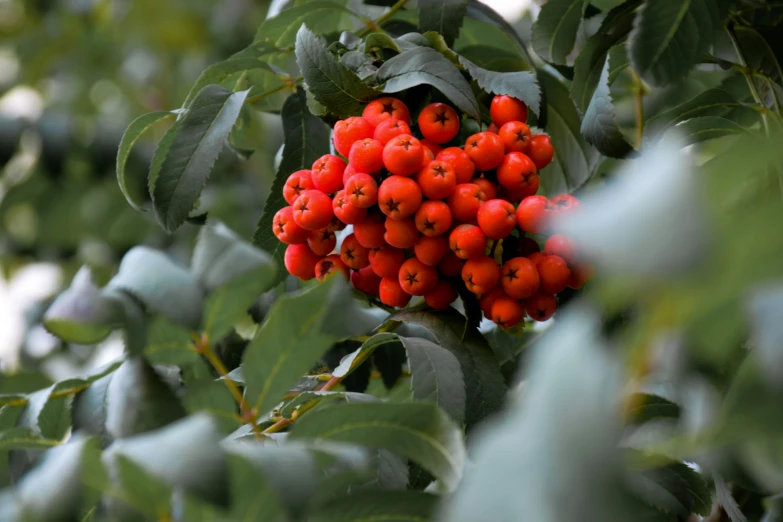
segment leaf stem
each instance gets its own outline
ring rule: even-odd
[[[646,93],[646,90],[642,81],[635,71],[632,71],[632,75],[634,84],[633,86],[635,101],[635,125],[636,147],[637,151],[641,150],[642,146],[644,129],[644,109],[643,98]]]
[[[261,100],[266,97],[286,89],[287,88],[295,89],[296,86],[304,80],[303,76],[299,76],[285,81],[279,86],[268,90],[253,96],[247,98],[245,101],[246,104],[251,104]]]
[[[729,23],[726,28],[729,37],[736,53],[741,66],[743,67],[742,71],[755,102],[760,106],[765,107],[764,103],[762,101],[759,93],[752,76],[748,71],[747,61],[737,39],[733,24]],[[765,135],[769,135],[769,127],[766,115],[762,113],[762,121],[765,131]]]
[[[372,32],[380,29],[380,25],[386,21],[394,15],[398,11],[404,7],[408,0],[398,0],[391,8],[378,18],[374,21],[372,25],[369,25],[358,34],[358,36],[363,37]]]

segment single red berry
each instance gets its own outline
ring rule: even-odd
[[[543,233],[547,230],[552,213],[552,207],[547,198],[543,196],[529,196],[521,201],[516,211],[517,221],[521,230],[527,233],[535,234],[539,234]]]
[[[370,296],[379,296],[379,286],[382,279],[372,271],[370,267],[365,267],[365,268],[352,272],[350,280],[354,288]]]
[[[491,311],[492,305],[497,298],[502,297],[507,297],[507,294],[503,290],[502,286],[496,286],[494,289],[482,295],[479,300],[479,305],[485,317],[492,319],[491,318]]]
[[[509,121],[499,129],[498,134],[504,144],[506,152],[518,152],[525,153],[528,149],[531,138],[531,133],[530,129],[525,123],[518,121]]]
[[[523,306],[520,302],[508,296],[499,296],[493,302],[491,308],[491,317],[492,321],[502,328],[511,328],[517,325],[524,319],[525,313]]]
[[[316,277],[319,282],[323,282],[327,277],[334,273],[338,272],[342,273],[346,280],[350,280],[350,271],[347,266],[343,263],[338,254],[330,254],[322,259],[316,264],[315,269]]]
[[[424,137],[428,140],[434,143],[439,144],[445,143],[451,140],[458,134],[460,126],[459,116],[453,108],[443,103],[432,103],[423,109],[419,115],[418,120],[419,129]]]
[[[424,160],[424,149],[419,140],[410,135],[400,135],[393,138],[384,146],[382,156],[383,163],[387,170],[393,174],[401,176],[409,176],[415,174],[421,167]]]
[[[449,250],[438,264],[438,269],[440,273],[449,278],[459,277],[461,274],[463,262],[453,251]]]
[[[304,281],[313,279],[316,275],[315,270],[316,265],[322,258],[311,251],[308,245],[305,243],[301,244],[289,245],[286,249],[284,257],[284,264],[288,272],[293,275]]]
[[[532,160],[527,156],[520,152],[509,152],[504,158],[497,170],[497,177],[499,184],[510,190],[530,190],[531,184],[535,183],[535,189],[533,193],[538,189],[538,179],[536,167]]]
[[[390,176],[381,183],[378,193],[378,204],[381,211],[388,216],[394,219],[403,219],[412,215],[417,211],[421,204],[422,200],[422,193],[418,184],[412,179],[401,176]]]
[[[311,231],[324,228],[330,224],[334,215],[332,201],[328,196],[319,190],[306,190],[296,199],[293,205],[293,218],[297,225]]]
[[[480,187],[486,199],[487,200],[497,199],[497,188],[495,184],[491,181],[485,178],[475,178],[469,182]]]
[[[349,162],[343,172],[343,187],[347,183],[348,179],[357,173],[357,172],[353,166]]]
[[[447,199],[447,203],[452,213],[454,219],[461,222],[471,222],[475,220],[480,206],[486,199],[486,196],[479,186],[472,183],[458,184],[452,193]]]
[[[413,247],[416,242],[420,237],[420,233],[413,218],[409,218],[397,220],[387,216],[385,223],[385,229],[384,240],[389,244],[395,247],[404,249]]]
[[[286,206],[279,210],[273,218],[273,232],[280,241],[287,244],[300,244],[305,242],[309,236],[310,232],[296,224],[294,220],[294,212],[292,206]]]
[[[299,195],[306,190],[314,189],[315,188],[313,183],[310,170],[304,169],[292,173],[287,179],[283,189],[283,195],[286,202],[291,206]]]
[[[356,270],[369,266],[369,249],[364,247],[359,243],[354,234],[350,234],[343,239],[340,250],[340,258],[347,267]]]
[[[397,274],[393,277],[385,277],[381,279],[379,290],[379,296],[382,303],[388,306],[399,308],[404,308],[409,303],[411,296],[400,285]]]
[[[358,223],[354,224],[354,234],[359,244],[368,249],[379,248],[385,243],[384,238],[385,229],[384,225],[385,217],[376,211],[368,214],[365,220]]]
[[[433,201],[429,200],[422,203],[415,215],[415,222],[418,230],[426,236],[436,236],[446,233],[451,226],[452,222],[452,216],[449,207],[445,202],[439,201]]]
[[[488,126],[487,131],[488,132],[492,132],[490,133],[498,134],[499,130],[498,126],[493,123],[492,123]]]
[[[538,170],[540,170],[547,166],[551,162],[554,157],[554,148],[548,135],[540,134],[531,138],[527,153],[536,166]]]
[[[456,227],[451,233],[449,237],[449,245],[451,250],[461,259],[471,259],[483,256],[487,246],[487,238],[481,229],[474,225],[464,224]]]
[[[531,174],[524,177],[523,187],[516,189],[509,189],[503,188],[503,198],[513,203],[517,203],[528,197],[535,195],[539,188],[540,184],[540,177],[536,174]]]
[[[592,266],[587,264],[580,264],[571,268],[571,276],[568,283],[568,287],[574,289],[581,289],[585,284],[591,280],[594,274],[594,270]]]
[[[346,119],[338,121],[334,126],[333,135],[333,142],[336,151],[344,157],[348,157],[353,144],[357,141],[373,137],[374,127],[370,122],[361,117],[350,117]]]
[[[561,257],[569,266],[573,265],[577,260],[577,250],[575,245],[570,239],[563,235],[558,234],[550,237],[547,240],[544,247],[544,252],[548,255],[553,255]]]
[[[380,122],[374,131],[373,138],[385,145],[393,138],[400,135],[410,135],[411,131],[410,128],[406,122],[395,118],[390,118]]]
[[[436,156],[436,160],[449,163],[453,166],[457,180],[457,184],[469,183],[473,177],[475,172],[475,166],[473,162],[465,151],[458,147],[449,147],[439,152]]]
[[[486,293],[492,290],[497,284],[500,279],[501,271],[495,260],[487,256],[481,256],[466,260],[462,270],[462,278],[465,283],[467,289],[471,292],[478,295]]]
[[[434,236],[430,236],[422,235],[414,245],[414,255],[424,264],[430,266],[437,266],[439,263],[449,251],[449,240],[444,235]]]
[[[507,201],[500,199],[493,199],[482,203],[477,214],[477,220],[480,228],[488,238],[495,239],[501,239],[506,237],[513,231],[516,226],[517,222],[515,210],[512,204]]]
[[[313,252],[320,256],[326,256],[332,252],[336,245],[336,237],[333,231],[326,228],[315,231],[311,232],[307,240],[307,244]]]
[[[545,255],[536,265],[541,283],[541,290],[546,293],[551,294],[556,294],[564,290],[570,281],[571,276],[571,272],[566,262],[558,256],[552,255]]]
[[[550,202],[553,208],[553,212],[556,214],[567,213],[577,210],[581,208],[581,204],[576,197],[569,194],[561,194],[552,198]]]
[[[392,278],[396,279],[399,273],[399,269],[406,259],[406,255],[404,250],[385,244],[379,248],[371,250],[369,254],[369,258],[370,266],[377,275],[381,277]]]
[[[536,264],[528,258],[520,257],[516,257],[511,259],[504,264],[501,270],[502,275],[501,280],[502,287],[506,294],[515,299],[525,299],[535,294],[540,289],[540,279]]]
[[[538,264],[546,255],[545,253],[538,251],[540,252],[535,252],[525,256],[537,266]]]
[[[525,310],[527,314],[532,320],[542,322],[551,318],[555,313],[557,306],[556,298],[552,295],[543,293],[538,293],[525,301]]]
[[[370,207],[377,203],[378,197],[378,185],[374,178],[368,174],[359,173],[352,176],[345,185],[344,193],[348,196],[349,203],[356,207],[365,209]]]
[[[361,222],[366,218],[367,210],[363,208],[359,208],[352,204],[346,196],[344,190],[340,190],[335,194],[333,202],[333,211],[336,217],[344,224],[352,224]]]
[[[458,295],[454,287],[450,282],[440,279],[434,289],[423,296],[427,305],[436,310],[445,310],[449,308],[450,304],[457,299]]]
[[[528,116],[528,109],[526,104],[520,100],[507,95],[498,95],[493,98],[490,107],[490,115],[493,123],[499,128],[503,126],[506,122],[515,121],[526,123]]]
[[[390,97],[384,97],[371,101],[365,108],[363,112],[362,117],[367,120],[373,125],[377,127],[382,121],[393,118],[401,120],[408,124],[410,123],[410,114],[408,108],[401,100]]]
[[[329,154],[323,156],[314,162],[311,171],[312,180],[315,188],[327,194],[335,193],[343,187],[342,179],[346,164],[342,159],[335,155]]]
[[[357,172],[371,174],[380,171],[383,167],[383,155],[384,145],[378,140],[368,138],[354,142],[350,150],[349,159],[350,163]]]
[[[456,175],[453,168],[449,163],[435,160],[428,163],[416,176],[416,180],[420,187],[424,196],[430,199],[437,200],[446,198],[453,192],[456,186]]]
[[[503,160],[505,149],[504,145],[497,134],[486,132],[482,132],[470,136],[466,141],[464,149],[479,171],[486,171],[491,170],[499,166]]]
[[[431,291],[436,287],[438,280],[438,274],[436,269],[423,264],[423,263],[414,257],[405,261],[401,267],[398,278],[400,285],[404,291],[411,295],[422,296]]]

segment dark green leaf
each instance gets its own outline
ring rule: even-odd
[[[517,53],[485,45],[473,45],[461,49],[460,55],[481,67],[490,71],[515,72],[526,69],[528,63]]]
[[[461,431],[443,412],[433,405],[421,403],[394,404],[389,403],[372,404],[341,404],[305,415],[295,424],[290,436],[294,438],[310,438],[349,442],[392,451],[417,462],[434,474],[442,483],[446,490],[452,491],[461,478],[465,457]]]
[[[687,120],[674,127],[679,133],[680,139],[678,142],[682,147],[703,141],[729,135],[738,135],[746,133],[748,131],[733,121],[726,118],[714,116],[705,116]]]
[[[161,252],[139,245],[127,252],[121,262],[118,273],[107,285],[107,289],[123,290],[134,296],[146,306],[149,311],[160,314],[174,322],[195,329],[200,325],[203,291],[194,276]]]
[[[571,92],[577,106],[582,112],[586,111],[603,70],[605,59],[611,48],[621,43],[632,29],[635,12],[643,0],[631,0],[622,3],[607,14],[597,32],[586,41],[574,63],[574,75]],[[610,85],[613,80],[610,68]]]
[[[461,110],[475,119],[480,119],[478,103],[468,83],[454,64],[437,51],[428,47],[417,47],[392,58],[383,64],[376,75],[378,82],[383,84],[383,92],[391,93],[403,91],[419,85],[426,84],[433,86],[446,96]]]
[[[297,33],[296,56],[298,65],[310,92],[314,95],[315,99],[326,107],[329,111],[342,118],[359,114],[365,104],[379,95],[375,90],[364,83],[358,76],[343,65],[329,52],[325,41],[303,25]]]
[[[633,476],[629,484],[639,497],[648,504],[665,512],[684,517],[694,513],[706,516],[711,510],[711,494],[710,489],[703,477],[688,466],[679,462],[672,462],[666,465],[654,467],[643,471],[638,475]]]
[[[285,522],[288,518],[281,503],[277,492],[269,486],[266,479],[259,469],[251,462],[237,455],[229,455],[228,459],[232,498],[232,514],[239,520],[257,520],[261,517],[271,522]]]
[[[355,370],[358,365],[365,361],[376,348],[384,344],[398,342],[400,338],[396,335],[391,333],[379,333],[363,343],[361,347],[343,358],[338,366],[332,371],[332,375],[338,377],[345,377]]]
[[[723,116],[733,109],[740,108],[741,104],[725,91],[717,89],[709,89],[687,101],[676,106],[647,120],[646,125],[647,130],[646,135],[653,139],[664,131],[680,122],[694,118],[706,116],[714,116],[719,117]]]
[[[542,6],[537,19],[532,28],[532,47],[541,58],[547,61],[558,64],[566,64],[567,57],[573,50],[578,30],[588,2],[587,0],[550,0]]]
[[[264,21],[258,29],[255,38],[256,43],[262,41],[271,43],[278,47],[288,47],[294,45],[297,37],[297,30],[304,25],[312,27],[315,32],[323,34],[349,28],[345,20],[351,21],[346,16],[351,11],[338,2],[322,0],[313,0],[287,9],[275,16]]]
[[[742,51],[746,61],[746,65],[755,71],[761,72],[763,76],[753,76],[752,79],[763,102],[766,106],[778,111],[783,103],[783,70],[779,61],[783,56],[779,31],[775,29],[763,33],[753,28],[741,25],[737,25],[734,29],[738,45]]]
[[[200,356],[196,352],[193,346],[193,340],[188,329],[172,323],[163,317],[157,317],[152,321],[148,332],[147,343],[143,354],[151,364],[186,366],[198,361]]]
[[[430,520],[434,516],[439,497],[426,493],[411,491],[365,491],[338,498],[327,504],[318,508],[316,512],[308,519],[314,522],[365,522],[371,520],[380,520],[392,522],[419,522]]]
[[[204,70],[191,88],[182,106],[187,108],[201,89],[208,85],[213,84],[220,85],[229,90],[234,90],[236,82],[236,75],[254,70],[260,70],[272,77],[277,79],[279,84],[283,85],[283,78],[268,64],[256,58],[247,57],[243,58],[232,57],[232,58],[214,64],[208,67]],[[233,82],[230,80],[234,78]]]
[[[301,88],[289,97],[282,108],[283,129],[285,144],[280,165],[270,190],[270,195],[266,203],[253,238],[253,243],[272,255],[278,262],[278,274],[272,285],[282,281],[285,275],[283,260],[286,245],[282,244],[273,233],[272,227],[274,215],[287,204],[282,194],[284,184],[290,174],[300,169],[309,169],[316,160],[330,151],[330,129],[325,123],[311,114],[307,108],[305,92]]]
[[[492,31],[487,31],[486,24],[491,25],[501,29],[502,33],[510,43],[515,44],[521,56],[526,62],[525,70],[532,70],[532,62],[530,57],[527,52],[527,46],[518,33],[503,17],[486,4],[476,0],[469,0],[466,12],[466,16],[471,20],[466,20],[463,27],[463,37],[471,25],[470,21],[476,22],[475,26],[479,41],[473,43],[483,43],[494,47],[505,48],[501,45],[491,45],[491,41]]]
[[[607,56],[598,84],[582,121],[581,132],[587,141],[596,147],[599,152],[607,157],[622,158],[634,150],[624,137],[615,118],[615,112],[609,84],[610,58]]]
[[[459,61],[483,90],[489,93],[499,95],[509,95],[519,99],[526,103],[531,110],[537,114],[540,114],[540,103],[541,93],[534,73],[527,71],[502,73],[487,70],[479,67],[464,57],[460,56]]]
[[[419,10],[419,27],[422,34],[429,31],[434,31],[442,35],[447,45],[452,46],[457,37],[465,15],[468,0],[419,0],[418,4]]]
[[[395,40],[385,33],[379,32],[371,32],[365,39],[365,53],[375,49],[389,49],[397,53],[403,52],[401,48]]]
[[[716,473],[713,476],[715,484],[716,500],[727,514],[732,522],[746,522],[747,519],[742,512],[736,501],[732,495],[730,487],[722,476]]]
[[[201,379],[186,383],[183,401],[185,407],[189,413],[195,413],[201,411],[211,414],[224,432],[228,433],[238,428],[241,423],[237,418],[238,414],[237,403],[223,381],[217,380]]]
[[[339,336],[330,323],[334,318],[333,314],[343,312],[342,308],[350,301],[350,292],[342,278],[331,278],[325,282],[295,294],[288,294],[277,300],[244,353],[242,371],[245,380],[247,401],[261,414],[268,412],[279,402],[299,376],[307,372]]]
[[[641,394],[636,394],[630,399],[631,407],[627,413],[627,424],[642,424],[648,421],[662,418],[671,419],[678,419],[680,414],[680,406],[660,396],[649,394]]]
[[[546,128],[555,150],[555,155],[551,165],[540,171],[541,183],[544,194],[550,196],[574,191],[584,185],[590,178],[600,157],[597,151],[585,141],[581,133],[581,120],[565,85],[553,75],[541,69],[538,76],[546,104],[547,124]]]
[[[23,449],[36,450],[44,450],[58,445],[60,440],[56,440],[43,438],[28,427],[15,427],[3,431],[0,435],[0,450],[19,450]]]
[[[124,456],[115,456],[110,468],[110,478],[115,484],[114,494],[108,505],[109,512],[113,518],[129,521],[143,517],[149,520],[155,520],[170,511],[172,491],[169,486],[146,471],[143,467]]]
[[[716,39],[723,26],[719,4],[717,0],[646,0],[642,9],[638,12],[630,42],[630,54],[634,69],[644,80],[653,85],[660,86],[671,83],[685,76],[688,72],[702,57]]]
[[[357,51],[350,51],[340,56],[340,63],[356,74],[361,80],[366,81],[376,74],[378,67],[373,62],[373,58],[369,55],[363,52]]]
[[[148,178],[148,191],[151,199],[153,197],[161,169],[166,159],[175,137],[181,124],[181,119],[177,119],[171,127],[166,132],[157,145],[152,158]],[[182,112],[171,111],[176,114],[180,114]]]
[[[135,119],[128,127],[124,133],[118,148],[116,164],[116,172],[120,188],[128,203],[135,209],[141,211],[147,210],[142,207],[143,202],[138,197],[131,194],[127,185],[125,167],[129,156],[133,146],[143,133],[160,120],[173,116],[172,112],[152,112],[141,116]]]
[[[155,182],[152,194],[153,204],[159,221],[167,232],[173,232],[185,221],[196,203],[218,156],[238,117],[248,91],[233,93],[217,85],[208,85],[199,91],[178,124],[170,146]]]
[[[425,327],[433,333],[442,347],[450,351],[458,360],[464,376],[466,391],[465,422],[470,427],[500,408],[505,396],[506,387],[499,365],[486,341],[475,328],[466,328],[465,318],[452,309],[442,312],[409,309],[394,313],[389,319],[415,324]]]

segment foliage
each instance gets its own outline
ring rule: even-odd
[[[119,266],[82,267],[40,318],[41,325],[69,346],[100,343],[116,330],[123,334],[124,357],[78,378],[42,383],[25,374],[0,382],[0,455],[9,484],[0,494],[3,520],[536,520],[760,520],[777,520],[783,491],[780,410],[783,369],[781,277],[783,198],[781,8],[765,0],[548,0],[532,24],[517,29],[475,0],[373,2],[275,1],[265,21],[255,20],[243,49],[221,49],[220,60],[169,93],[164,106],[147,106],[116,142],[116,176],[104,215],[129,211],[140,232],[116,242]],[[555,222],[595,265],[598,276],[586,288],[561,299],[562,314],[542,329],[526,324],[523,332],[475,326],[469,301],[441,313],[416,305],[391,314],[353,295],[342,277],[301,284],[283,277],[282,253],[270,227],[285,178],[330,151],[329,125],[386,92],[401,97],[414,115],[430,101],[448,101],[467,115],[463,127],[487,129],[491,94],[512,94],[531,106],[531,123],[548,132],[556,150],[555,160],[542,174],[541,194],[576,193],[584,203],[581,213]],[[39,171],[17,184],[0,204],[4,217],[13,204],[50,202],[52,181]],[[281,118],[284,143],[274,170],[257,126],[259,112]],[[71,172],[55,184],[66,203],[51,212],[63,221],[76,212],[69,194],[103,182]],[[264,208],[250,213],[258,186],[237,173],[251,165],[271,192]],[[146,168],[133,167],[135,151],[153,129],[159,139]],[[189,47],[174,29],[159,33],[169,51]],[[69,224],[52,231],[51,245],[76,245],[57,235]],[[95,2],[87,14],[98,18],[109,3]],[[202,26],[184,12],[174,21]],[[234,194],[224,206],[209,194]],[[181,262],[195,233],[190,264]],[[46,247],[43,235],[28,244]]]

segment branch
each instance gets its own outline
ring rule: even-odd
[[[367,27],[361,31],[358,35],[359,37],[363,37],[372,32],[380,30],[380,25],[386,21],[394,15],[398,11],[404,7],[408,0],[398,0],[392,7],[377,19],[371,24],[367,24]]]

